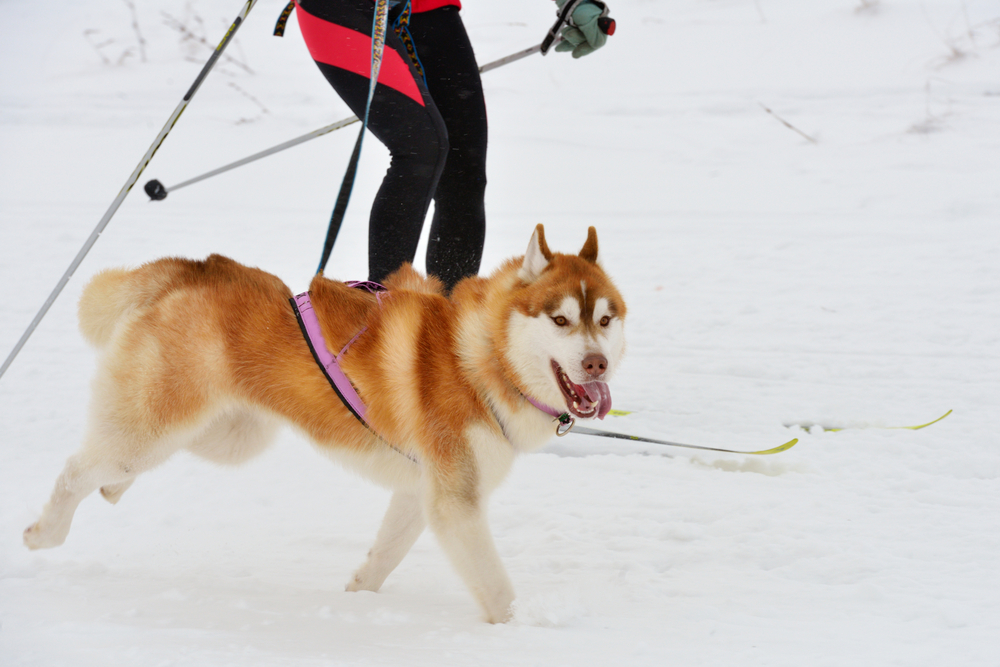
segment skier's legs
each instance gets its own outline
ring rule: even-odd
[[[435,209],[427,249],[427,271],[442,279],[450,289],[461,278],[478,273],[485,236],[485,220],[484,199],[486,179],[487,118],[482,86],[474,53],[457,7],[448,6],[416,14],[411,17],[409,28],[426,75],[426,84],[447,128],[450,150],[434,195]]]
[[[379,80],[369,113],[369,130],[390,150],[391,162],[371,210],[369,234],[369,279],[379,282],[405,262],[413,261],[423,222],[448,154],[448,137],[445,125],[421,77],[416,73],[399,39],[391,29],[387,31],[386,44]],[[369,0],[300,0],[298,19],[311,54],[324,75],[340,96],[360,118],[364,115],[369,89],[371,46],[370,35],[374,4]]]

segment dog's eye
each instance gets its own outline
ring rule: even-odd
[[[552,318],[553,321],[557,326],[562,327],[567,326],[568,322],[567,318],[563,316],[557,316]]]
[[[610,316],[606,315],[601,318],[600,322],[599,322],[602,327],[607,327],[610,323],[611,319]]]

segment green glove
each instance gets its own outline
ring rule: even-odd
[[[599,19],[608,14],[607,6],[602,2],[595,2],[591,0],[585,0],[574,9],[570,17],[569,26],[563,29],[561,34],[562,40],[554,49],[560,52],[572,51],[573,58],[578,58],[591,53],[605,44],[608,37],[599,25]],[[561,9],[569,0],[556,0],[557,6]]]

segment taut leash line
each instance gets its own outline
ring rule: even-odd
[[[376,0],[372,29],[372,43],[370,81],[363,122],[346,171],[331,218],[320,261],[316,273],[322,275],[329,258],[338,233],[343,221],[356,177],[364,135],[367,129],[371,105],[375,94],[384,51],[388,18],[388,0]]]

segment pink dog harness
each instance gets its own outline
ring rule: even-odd
[[[363,327],[344,347],[336,357],[328,349],[308,292],[297,295],[289,300],[310,351],[332,387],[345,406],[359,421],[390,447],[413,462],[419,464],[418,459],[382,438],[366,419],[366,406],[341,368],[339,363],[350,347],[367,329]],[[376,283],[362,281],[347,284],[352,287],[359,287],[375,292],[380,301],[384,287]]]
[[[372,428],[366,419],[366,406],[349,380],[338,364],[353,343],[367,329],[362,329],[344,347],[336,357],[327,348],[316,314],[311,303],[310,295],[307,291],[292,298],[290,302],[306,341],[315,360],[322,370],[339,398],[355,417],[367,427]]]
[[[338,355],[334,356],[328,349],[317,317],[312,305],[309,293],[305,291],[289,300],[305,339],[315,361],[323,371],[325,376],[337,395],[352,414],[363,424],[377,434],[366,418],[367,408],[354,387],[341,368],[339,363],[351,346],[367,329],[363,328],[344,346]],[[557,410],[522,393],[523,397],[536,408],[554,417],[557,422],[556,435],[563,436],[573,428],[575,421],[568,412]],[[349,286],[363,288],[375,293],[380,301],[385,289],[381,284],[359,281],[347,283]],[[415,458],[399,449],[389,443],[392,447],[412,460],[416,462]]]

